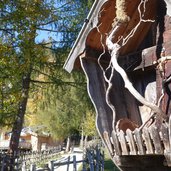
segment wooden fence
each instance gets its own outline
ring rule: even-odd
[[[73,171],[78,171],[78,164],[82,167],[81,170],[84,171],[104,171],[104,152],[103,152],[98,148],[94,148],[96,149],[87,149],[85,154],[83,155],[83,159],[81,160],[77,160],[76,155],[73,155],[73,157],[69,156],[67,158],[66,157],[64,161],[60,160],[55,161],[55,160],[50,161],[44,168],[38,170],[44,171],[48,170],[49,171],[55,171],[58,167],[66,165],[65,166],[66,169],[63,171],[70,171],[70,169]],[[30,166],[30,171],[37,171],[38,168],[37,168],[35,164],[34,164]]]
[[[61,146],[57,146],[59,147],[48,149],[50,150],[46,150],[39,152],[22,152],[18,153],[15,159],[15,164],[11,165],[11,163],[12,157],[10,155],[1,152],[0,159],[0,171],[8,171],[12,166],[13,171],[23,171],[30,170],[30,167],[34,164],[32,163],[37,163],[37,165],[41,163],[46,162],[53,159],[58,157],[62,149]]]
[[[107,133],[109,132],[104,132],[104,134],[105,140],[108,145],[110,152],[113,156],[127,156],[131,155],[131,156],[135,155],[138,156],[159,155],[164,155],[166,159],[168,167],[169,166],[171,166],[171,157],[170,152],[171,142],[169,137],[171,133],[171,129],[167,123],[162,123],[160,127],[155,127],[157,126],[153,125],[149,127],[137,128],[133,131],[132,132],[129,128],[125,131],[121,130],[113,130],[111,136]]]
[[[69,156],[63,161],[64,160],[54,160],[55,158],[59,158],[59,154],[62,150],[60,145],[60,147],[54,148],[46,151],[38,152],[27,152],[23,153],[21,151],[16,158],[15,164],[13,166],[9,165],[12,158],[8,155],[4,153],[1,153],[0,158],[0,171],[7,171],[11,169],[12,166],[12,171],[38,171],[36,170],[43,171],[53,171],[58,167],[66,165],[66,171],[71,171],[68,169],[72,169],[72,171],[77,171],[78,167],[78,163],[82,168],[82,171],[104,171],[104,152],[101,151],[98,147],[90,149],[90,148],[86,150],[87,151],[83,154],[83,158],[78,160],[74,154],[73,157]],[[40,169],[39,167],[40,163],[44,163],[43,162],[48,164],[44,164],[44,167]],[[51,161],[48,163],[46,162]]]
[[[104,132],[104,136],[107,143],[110,149],[111,153],[119,156],[124,155],[151,155],[156,154],[161,155],[166,154],[171,151],[170,150],[169,131],[168,125],[164,123],[163,123],[160,128],[158,128],[154,125],[151,126],[147,128],[147,127],[142,128],[137,128],[133,131],[129,130],[128,128],[125,132],[121,130],[117,131],[113,130],[113,131],[110,138],[107,132]]]

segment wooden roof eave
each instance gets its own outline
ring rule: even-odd
[[[88,15],[78,36],[73,46],[64,65],[64,69],[68,71],[69,73],[73,70],[75,61],[77,57],[81,55],[84,52],[85,48],[86,38],[90,31],[97,25],[98,21],[98,11],[100,10],[104,3],[108,1],[109,0],[96,0],[93,5]]]
[[[64,69],[68,71],[69,73],[73,70],[74,66],[78,64],[76,60],[80,55],[84,53],[84,51],[87,46],[97,50],[104,50],[99,48],[99,42],[100,42],[97,28],[97,24],[101,28],[99,28],[103,33],[104,34],[112,30],[111,25],[111,24],[116,16],[114,15],[111,16],[107,15],[110,19],[109,23],[107,27],[105,26],[104,25],[106,25],[105,20],[106,22],[106,13],[104,9],[103,12],[105,13],[99,15],[99,11],[100,13],[102,9],[103,8],[107,9],[110,8],[111,13],[111,9],[115,11],[115,1],[103,0],[96,0],[83,26],[73,47],[71,50],[69,55],[64,65]],[[141,31],[141,35],[136,34],[127,45],[122,48],[121,53],[123,55],[130,53],[136,50],[139,46],[143,39],[147,33],[152,23],[142,23],[138,29],[137,28],[137,32]],[[138,17],[137,5],[140,1],[138,0],[131,3],[129,3],[127,7],[128,11],[128,16],[131,16],[131,21],[127,24],[125,25],[123,29],[119,30],[116,37],[118,38],[120,35],[127,34],[135,27],[138,21],[139,15]],[[149,3],[148,8],[146,13],[147,15],[147,20],[149,16],[151,18],[149,19],[154,19],[155,15],[155,10],[151,10],[150,6],[155,6],[157,0],[153,0],[148,2]],[[112,8],[108,7],[105,7],[110,5],[110,3],[112,4]],[[99,22],[102,23],[102,21],[104,22],[103,26],[99,24]],[[130,5],[132,8],[134,9],[130,9]]]

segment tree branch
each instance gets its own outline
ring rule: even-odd
[[[133,86],[128,77],[126,73],[123,69],[123,68],[120,67],[117,61],[118,55],[119,57],[119,52],[121,47],[120,45],[116,43],[112,43],[110,39],[108,37],[106,43],[109,49],[112,50],[111,53],[111,61],[114,68],[121,76],[122,77],[125,84],[125,88],[127,88],[132,95],[140,102],[151,109],[153,111],[160,116],[164,117],[165,114],[164,113],[158,106],[154,104],[147,101]]]
[[[38,30],[51,32],[55,32],[56,33],[60,31],[49,29],[48,29],[37,27],[36,29]]]
[[[34,80],[29,80],[33,83],[44,84],[54,84],[54,82],[52,81],[46,81]]]

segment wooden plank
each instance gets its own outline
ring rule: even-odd
[[[121,155],[122,154],[120,145],[119,140],[117,134],[115,130],[112,131],[112,135],[111,135],[113,140],[114,150],[115,155]]]
[[[171,155],[170,148],[169,137],[169,133],[168,126],[166,124],[162,124],[162,125],[160,129],[160,136],[163,142],[164,148],[164,155],[166,159],[167,163],[168,166],[171,167]]]
[[[98,171],[100,170],[100,150],[97,146],[96,149],[96,166],[95,170]]]
[[[1,171],[4,171],[5,169],[5,158],[4,156],[2,160],[1,158],[1,164],[0,162],[1,166]]]
[[[48,168],[49,167],[51,171],[54,171],[54,161],[50,161],[48,164]]]
[[[169,80],[170,77],[171,79],[171,60],[167,60],[164,65],[164,70],[165,78],[167,78],[166,81],[165,85],[164,83],[166,93],[165,94],[163,99],[161,103],[161,108],[166,114],[170,114],[171,112],[171,107],[170,98],[171,98],[170,96],[171,92],[170,94],[171,90],[171,84]],[[169,56],[164,56],[169,59],[171,57],[170,53]],[[160,80],[162,81],[164,80]],[[160,82],[162,83],[164,82]]]
[[[89,150],[87,155],[90,168],[90,171],[94,171],[94,155],[90,153],[92,152],[90,151]]]
[[[68,160],[67,167],[67,171],[69,171],[70,160],[70,156],[68,156]]]
[[[74,155],[73,158],[73,171],[77,171],[77,164],[76,159],[76,155]]]
[[[83,160],[83,164],[82,171],[87,171],[86,166],[86,162],[87,161]]]
[[[97,116],[96,123],[97,128],[100,135],[103,139],[103,135],[104,131],[106,131],[110,133],[112,132],[112,127],[113,117],[115,117],[115,116],[114,112],[113,114],[111,108],[107,105],[106,100],[106,83],[104,79],[102,70],[101,69],[97,64],[87,60],[84,58],[82,58],[81,61],[83,69],[86,75],[86,77],[88,81],[88,91],[91,99],[95,107]],[[92,73],[93,70],[93,75]],[[113,94],[112,95],[113,97]]]
[[[166,153],[164,153],[165,159],[166,157],[167,165],[171,167],[171,150],[170,150]],[[171,148],[171,117],[170,115],[169,120],[168,130],[169,136],[169,145]]]
[[[133,137],[132,131],[129,129],[126,130],[126,136],[127,134],[126,139],[127,139],[130,151],[130,155],[136,155],[137,153],[135,142],[134,138]]]
[[[150,47],[138,52],[132,53],[129,55],[124,56],[121,58],[120,59],[122,65],[124,69],[130,70],[128,68],[135,63],[136,59],[138,63],[139,60],[139,65],[137,66],[136,67],[134,70],[141,70],[139,69],[144,70],[146,68],[151,67],[155,67],[156,65],[157,58],[156,49],[158,48],[162,49],[162,47],[165,47],[166,51],[166,55],[170,55],[171,53],[171,41],[166,41],[168,42],[159,45]],[[169,29],[169,33],[170,35],[170,31]]]
[[[145,151],[142,137],[142,133],[137,127],[134,131],[134,134],[136,143],[138,150],[138,154],[140,155],[144,155],[145,153]]]
[[[166,124],[162,124],[161,128],[160,129],[160,136],[164,146],[164,150],[165,152],[169,152],[170,150],[169,137],[168,126]]]
[[[112,146],[111,141],[109,137],[109,135],[107,131],[104,131],[103,136],[108,148],[111,155],[113,155],[114,151]]]
[[[26,162],[22,162],[22,166],[21,171],[26,171]]]
[[[119,136],[119,140],[121,145],[122,153],[122,155],[129,155],[127,143],[126,141],[124,132],[121,130],[120,129],[118,136]]]
[[[138,155],[130,155],[128,156],[114,156],[113,160],[120,169],[120,170],[125,171],[170,171],[171,169],[171,168],[166,166],[163,164],[165,161],[165,157],[162,155],[142,155],[144,156]]]
[[[69,160],[70,158],[68,156],[68,160],[69,161],[63,162],[54,163],[54,167],[57,166],[61,166],[71,164],[73,164],[73,161],[71,160]],[[85,160],[78,160],[80,161],[76,161],[76,163],[81,163]]]
[[[36,165],[35,164],[31,164],[30,167],[30,171],[36,171]],[[52,169],[52,171],[53,171],[53,170]]]
[[[151,138],[153,141],[153,142],[155,149],[155,154],[163,154],[163,149],[161,144],[161,140],[159,135],[159,131],[155,125],[151,125],[153,126],[150,126],[149,130]]]
[[[104,150],[101,155],[101,171],[104,171]]]
[[[168,130],[169,132],[169,142],[171,148],[171,117],[170,115],[169,120]]]
[[[149,133],[147,128],[144,128],[143,131],[143,138],[145,142],[146,148],[146,154],[154,154],[153,146],[151,140]]]

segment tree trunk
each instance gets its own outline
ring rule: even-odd
[[[81,137],[80,144],[80,148],[83,148],[84,142],[84,138],[83,127],[82,129]]]
[[[66,149],[65,152],[69,152],[71,144],[71,138],[69,136],[67,139]]]
[[[19,144],[20,134],[22,129],[24,118],[25,113],[27,104],[28,96],[29,92],[30,80],[31,72],[30,72],[26,74],[25,74],[22,79],[22,95],[21,99],[19,103],[19,107],[17,116],[13,126],[11,139],[10,142],[10,151],[12,154],[12,158],[15,159],[16,156],[18,152],[18,148]],[[14,159],[13,161],[14,163]]]
[[[86,150],[87,146],[87,142],[88,136],[86,134],[84,141],[84,147]]]

